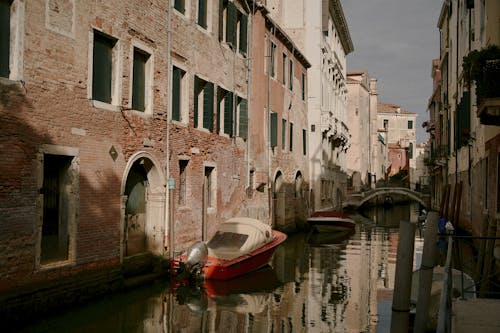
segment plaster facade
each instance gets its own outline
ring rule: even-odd
[[[267,6],[271,13],[271,17],[278,22],[304,52],[311,65],[308,74],[308,120],[310,129],[309,140],[309,155],[310,159],[309,176],[311,183],[310,201],[312,210],[327,208],[340,208],[345,197],[347,186],[347,177],[346,153],[350,143],[351,136],[347,122],[346,56],[353,51],[353,46],[340,1],[336,0],[319,0],[315,1],[295,0],[288,1],[267,1]]]

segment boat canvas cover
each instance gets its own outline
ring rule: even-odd
[[[230,260],[251,252],[256,249],[266,244],[272,240],[272,230],[270,226],[256,219],[241,217],[236,218],[232,218],[218,225],[218,229],[213,237],[207,244],[209,256],[224,260]]]

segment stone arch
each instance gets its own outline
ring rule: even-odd
[[[417,195],[412,191],[404,188],[380,188],[369,192],[369,194],[362,198],[359,204],[359,206],[361,206],[370,200],[375,198],[376,197],[381,195],[394,194],[399,194],[404,195],[413,200],[419,203],[424,207],[426,207],[427,206],[424,200],[423,200]]]
[[[165,188],[163,172],[157,160],[150,154],[146,152],[139,152],[130,157],[123,175],[121,189],[122,200],[121,204],[122,218],[122,256],[129,256],[146,252],[150,252],[159,255],[163,254],[163,243],[165,232],[164,214],[165,210]]]

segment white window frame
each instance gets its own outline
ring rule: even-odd
[[[213,17],[212,19],[213,13],[213,1],[211,0],[206,0],[207,5],[206,12],[206,21],[207,27],[205,28],[200,25],[199,25],[198,21],[199,17],[199,4],[200,0],[196,0],[196,16],[195,14],[196,19],[195,22],[198,29],[204,32],[212,32],[212,23]]]
[[[0,77],[0,80],[5,80],[18,81],[23,80],[24,74],[23,67],[24,69],[24,32],[25,10],[25,1],[21,0],[14,0],[10,5],[10,36],[9,59],[9,69],[10,73],[8,78]]]

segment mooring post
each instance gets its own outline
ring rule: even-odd
[[[411,283],[413,264],[415,230],[416,224],[406,221],[401,221],[399,229],[399,239],[398,246],[393,298],[391,324],[391,333],[399,333],[408,332],[411,289]]]
[[[426,332],[426,327],[428,322],[429,304],[431,289],[433,274],[433,269],[436,263],[436,252],[437,240],[438,222],[439,216],[437,212],[432,211],[427,214],[427,221],[425,226],[424,239],[424,244],[422,256],[422,260],[419,272],[418,297],[417,302],[415,324],[414,332],[418,333],[421,332]]]

